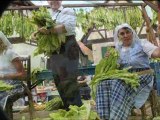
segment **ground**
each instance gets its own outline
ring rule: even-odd
[[[14,113],[14,119],[12,120],[30,120],[29,114],[27,113],[21,113],[18,112]],[[140,109],[134,109],[134,115],[130,115],[130,116],[128,120],[142,120],[141,113]],[[35,114],[36,117],[42,118],[42,119],[43,120],[44,117],[45,118],[49,117],[49,114],[53,112],[51,111],[46,111],[42,110],[44,111],[36,111]],[[147,119],[145,120],[153,120],[152,116],[151,109],[149,102],[148,101],[145,105],[147,114]],[[95,110],[95,102],[91,100],[90,103],[92,107],[93,110]],[[159,103],[160,101],[160,97],[158,97]],[[84,101],[82,102],[86,102],[88,101]],[[26,119],[21,119],[24,118]]]

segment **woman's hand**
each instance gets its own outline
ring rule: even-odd
[[[107,53],[106,51],[105,56],[107,59],[110,55],[110,53],[108,52]]]
[[[39,32],[35,32],[31,34],[31,39],[35,40],[36,38],[36,34]]]

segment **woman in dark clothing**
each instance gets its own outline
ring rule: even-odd
[[[87,85],[87,81],[86,76],[79,76],[78,79],[79,86],[80,88],[80,92],[82,99],[87,100],[91,99],[91,95],[90,94],[91,90],[88,84]]]

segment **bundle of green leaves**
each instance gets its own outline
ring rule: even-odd
[[[0,83],[0,91],[3,91],[10,90],[14,87],[11,85],[7,84],[1,80]]]
[[[90,103],[83,103],[85,104],[80,107],[71,105],[69,106],[70,110],[68,111],[60,109],[56,112],[50,114],[50,118],[52,118],[52,120],[100,120],[100,119],[97,113],[92,110],[91,107]]]
[[[115,49],[111,47],[106,50],[108,50],[110,54],[109,57],[105,58],[102,59],[96,67],[95,71],[95,75],[90,84],[92,89],[92,97],[94,100],[96,96],[95,92],[96,94],[96,88],[98,84],[104,80],[110,80],[115,79],[124,81],[125,83],[131,86],[131,87],[135,89],[138,85],[139,87],[139,78],[138,74],[135,73],[131,73],[127,71],[130,69],[130,68],[131,67],[120,70],[119,68],[118,61],[119,56],[118,51],[115,50]]]
[[[46,56],[50,56],[53,52],[57,52],[58,53],[61,46],[65,41],[65,34],[56,34],[54,33],[44,34],[40,32],[37,32],[36,36],[37,44],[37,48],[34,53],[35,56],[39,54],[43,54],[43,52]],[[32,17],[31,19],[32,23],[36,24],[38,28],[38,29],[44,27],[42,28],[48,29],[52,28],[56,26],[56,24],[55,20],[52,20],[52,16],[51,18],[49,11],[44,7],[40,7],[39,10],[35,11],[32,12]]]

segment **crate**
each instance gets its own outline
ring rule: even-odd
[[[154,70],[155,76],[155,80],[154,78],[156,85],[157,86],[155,86],[157,90],[157,93],[160,97],[160,62],[154,62],[150,63],[151,68]]]
[[[47,70],[43,70],[39,72],[36,74],[36,79],[39,80],[53,80],[54,75],[52,71]]]

